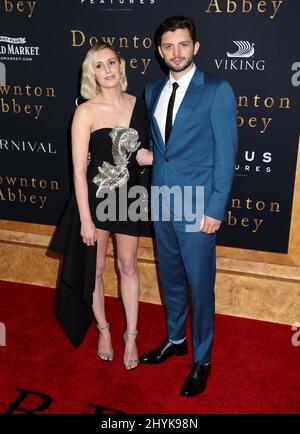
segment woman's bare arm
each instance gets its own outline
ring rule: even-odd
[[[93,245],[96,240],[96,235],[94,223],[93,223],[90,211],[88,197],[88,189],[86,176],[87,168],[87,160],[90,136],[90,120],[89,111],[83,104],[76,109],[73,120],[71,132],[72,136],[72,148],[73,172],[75,191],[80,217],[82,227],[81,228],[81,235],[84,241],[88,245]]]

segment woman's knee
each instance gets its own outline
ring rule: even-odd
[[[118,261],[118,268],[120,272],[120,274],[125,276],[127,277],[131,277],[135,276],[136,272],[137,272],[136,261],[135,259],[123,259],[119,258]]]

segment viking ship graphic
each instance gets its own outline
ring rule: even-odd
[[[238,48],[237,52],[231,53],[228,52],[226,53],[229,58],[236,58],[240,57],[244,58],[248,58],[252,56],[253,56],[255,50],[254,47],[254,43],[250,44],[249,41],[233,41],[234,43]]]

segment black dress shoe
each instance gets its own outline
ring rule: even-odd
[[[142,355],[140,358],[140,363],[149,364],[156,364],[161,363],[170,357],[174,355],[178,356],[182,356],[187,354],[188,349],[186,340],[179,344],[175,344],[167,340],[162,343],[160,347]]]
[[[180,394],[185,397],[191,397],[196,395],[204,391],[206,387],[207,379],[209,375],[211,370],[210,365],[204,365],[198,362],[195,362],[190,373],[186,379],[181,390]]]

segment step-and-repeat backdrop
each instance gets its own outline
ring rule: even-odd
[[[70,125],[76,104],[80,103],[79,94],[80,66],[89,47],[101,38],[115,46],[126,60],[130,92],[142,96],[146,83],[164,74],[156,58],[153,34],[161,20],[171,15],[185,15],[193,18],[197,26],[201,48],[195,60],[201,68],[229,81],[235,90],[238,103],[237,121],[239,134],[239,149],[232,192],[228,203],[227,216],[217,240],[220,245],[287,253],[299,139],[300,39],[299,26],[300,0],[84,0],[38,0],[34,1],[0,0],[0,218],[4,219],[56,225],[72,189],[72,172],[70,156]],[[144,171],[145,183],[150,173]]]

